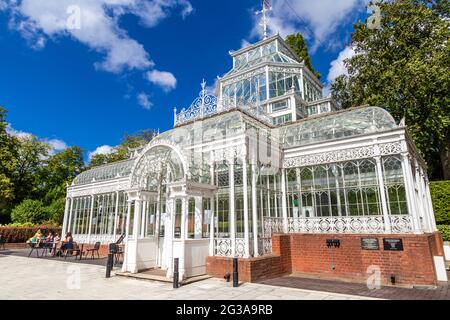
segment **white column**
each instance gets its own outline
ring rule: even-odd
[[[278,196],[277,179],[277,175],[274,175],[274,208],[275,217],[278,218]]]
[[[385,188],[383,172],[381,158],[380,156],[375,156],[376,165],[380,196],[381,197],[382,211],[384,220],[385,232],[387,233],[391,233],[391,224],[387,203]]]
[[[431,221],[431,230],[432,232],[437,231],[436,223],[435,218],[434,209],[432,203],[430,190],[429,185],[428,177],[425,174],[424,176],[425,190],[426,200],[428,204],[430,221]]]
[[[229,210],[230,208],[229,217],[229,227],[231,243],[231,256],[235,256],[236,250],[236,245],[235,236],[236,238],[235,225],[236,221],[235,216],[235,194],[234,171],[235,164],[234,163],[234,159],[233,159],[229,161]]]
[[[244,221],[244,236],[245,248],[244,257],[247,258],[250,256],[249,229],[249,220],[248,216],[249,212],[248,207],[248,194],[247,167],[247,163],[245,158],[242,159],[243,177],[243,199]]]
[[[194,223],[194,238],[197,239],[202,239],[203,223],[202,218],[203,220],[203,209],[202,207],[203,205],[201,196],[196,196],[195,198],[194,196],[195,202]]]
[[[141,216],[142,200],[138,199],[136,200],[135,201],[134,210],[133,229],[133,239],[136,240],[139,238],[140,230]]]
[[[116,238],[116,234],[118,219],[119,201],[119,193],[117,190],[115,194],[116,195],[115,208],[114,222],[113,231],[113,236],[115,240]]]
[[[127,202],[127,212],[126,223],[126,227],[125,234],[126,232],[126,237],[127,239],[130,235],[130,228],[131,212],[132,200],[128,199]]]
[[[69,211],[71,200],[71,198],[70,197],[66,197],[65,207],[63,223],[62,231],[62,235],[66,235],[65,234],[67,231],[67,227],[68,221]]]
[[[282,207],[283,225],[284,233],[288,233],[288,219],[286,193],[286,172],[284,168],[282,168],[282,178],[281,182],[282,194]]]
[[[182,246],[181,253],[179,261],[179,274],[180,280],[184,279],[185,275],[185,247],[187,235],[187,229],[188,207],[188,198],[183,196],[182,201],[182,206],[181,227],[181,240]]]
[[[298,192],[298,209],[297,207],[298,212],[296,213],[294,209],[293,216],[294,218],[303,217],[302,206],[302,202],[301,185],[301,181],[300,168],[296,168],[296,177]]]
[[[409,214],[411,215],[413,232],[420,233],[420,222],[416,208],[415,193],[411,167],[409,157],[409,155],[405,153],[406,154],[402,154],[402,170],[404,175],[405,187],[407,199]]]
[[[145,232],[147,212],[147,200],[146,202],[145,200],[141,202],[141,211],[142,209],[141,215],[141,219],[140,234],[140,238],[144,238],[145,236]]]
[[[90,213],[88,234],[88,238],[87,242],[90,243],[90,240],[92,232],[92,224],[93,218],[94,200],[94,195],[91,195],[91,202]]]
[[[257,206],[257,190],[256,183],[257,185],[256,167],[256,163],[252,161],[251,166],[252,175],[251,179],[252,197],[252,212],[253,234],[253,241],[254,251],[253,256],[259,256],[258,247],[258,227]]]
[[[428,206],[426,200],[424,189],[422,173],[418,162],[416,161],[415,160],[416,168],[416,183],[419,195],[418,203],[420,210],[421,208],[421,212],[420,217],[422,215],[425,226],[425,230],[423,231],[429,231],[431,228],[431,222],[429,218],[428,210]]]
[[[210,241],[209,255],[213,257],[215,253],[214,246],[215,227],[214,222],[215,220],[214,215],[215,217],[214,211],[215,213],[214,207],[215,209],[215,196],[211,196],[210,201],[210,205],[211,215],[209,223]],[[211,185],[214,185],[214,173],[215,175],[214,169],[215,165],[214,167],[213,155],[211,153],[210,157],[211,161],[210,171],[211,181]]]
[[[69,213],[68,227],[67,228],[66,233],[71,231],[72,217],[73,210],[74,198],[71,198]],[[61,233],[61,238],[65,236],[65,233],[63,233],[62,235]]]

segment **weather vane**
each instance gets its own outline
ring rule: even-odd
[[[263,28],[264,35],[264,39],[267,39],[268,37],[268,31],[267,33],[269,19],[268,16],[268,12],[272,10],[272,8],[269,0],[263,0],[262,3],[262,10],[257,12],[256,14],[262,14],[262,18],[260,24]]]

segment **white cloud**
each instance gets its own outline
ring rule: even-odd
[[[68,148],[68,146],[64,141],[57,139],[43,139],[42,141],[46,143],[50,146],[51,150],[50,151],[50,155],[52,155],[56,153],[64,150]]]
[[[50,146],[50,150],[48,154],[53,155],[56,153],[64,150],[68,147],[67,143],[59,139],[52,139],[44,138],[38,140]],[[6,131],[7,133],[20,139],[31,139],[34,135],[31,133],[19,130],[14,129],[11,125],[12,124],[7,124]]]
[[[140,106],[141,106],[145,109],[152,109],[150,108],[154,105],[153,104],[150,100],[149,95],[146,94],[142,92],[137,95],[137,99]]]
[[[193,10],[191,4],[186,0],[47,0],[43,1],[33,0],[1,0],[3,4],[7,3],[8,9],[11,14],[10,26],[18,30],[24,38],[33,43],[35,48],[43,48],[46,40],[64,36],[70,37],[84,44],[95,51],[104,55],[104,59],[94,65],[98,68],[112,72],[119,72],[125,69],[145,69],[154,65],[143,45],[129,36],[119,23],[122,15],[131,14],[139,17],[143,25],[150,27],[156,25],[169,14],[172,9],[180,7],[183,18]]]
[[[14,129],[11,125],[12,124],[7,124],[6,131],[8,134],[14,136],[18,138],[30,138],[33,136],[32,134],[27,132]]]
[[[345,59],[349,59],[355,55],[355,50],[351,47],[345,47],[339,54],[337,58],[330,63],[330,68],[327,77],[327,82],[330,83],[334,81],[338,76],[343,75],[347,75],[348,71],[345,65]]]
[[[173,74],[169,72],[163,71],[153,70],[148,72],[147,72],[146,76],[147,80],[158,86],[159,86],[164,89],[163,90],[167,92],[172,90],[176,88],[177,82],[177,80]]]
[[[300,31],[305,37],[313,40],[312,51],[316,50],[322,44],[335,32],[340,25],[349,19],[349,15],[354,12],[360,10],[364,10],[367,0],[271,0],[273,10],[270,14],[269,27],[271,34],[279,33],[283,37]],[[252,37],[258,36],[262,38],[262,27],[259,25],[260,21],[260,16],[254,15],[254,25],[250,35]]]
[[[337,58],[330,63],[330,68],[327,77],[327,81],[326,85],[323,90],[323,95],[328,97],[331,93],[331,85],[339,75],[348,75],[348,71],[345,65],[345,59],[349,59],[355,55],[355,51],[351,46],[346,47],[339,53]]]
[[[114,147],[107,145],[104,145],[97,147],[94,151],[90,152],[88,156],[89,157],[89,161],[91,160],[93,156],[99,154],[103,155],[107,155],[111,154],[114,150]]]
[[[214,83],[211,85],[207,85],[206,88],[207,92],[214,95],[218,96],[219,86],[219,79],[217,76],[214,80]]]

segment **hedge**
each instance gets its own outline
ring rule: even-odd
[[[450,225],[450,180],[446,180],[444,181],[436,181],[430,182],[430,191],[433,204],[434,212],[435,212],[436,224],[441,225]]]
[[[6,243],[25,243],[29,239],[34,236],[39,229],[46,236],[50,231],[55,232],[61,235],[61,228],[49,225],[39,225],[41,226],[26,227],[4,226],[0,226],[0,234],[2,238],[6,238]]]

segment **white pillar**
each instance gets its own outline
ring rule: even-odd
[[[72,217],[73,210],[74,198],[71,198],[69,213],[69,216],[68,225],[67,229],[65,233],[61,234],[61,238],[62,238],[66,235],[64,234],[71,231]]]
[[[91,202],[90,213],[88,234],[88,238],[87,242],[90,243],[91,236],[92,232],[92,224],[93,218],[94,200],[94,195],[91,195]]]
[[[424,218],[423,219],[425,226],[425,230],[423,231],[430,231],[431,229],[431,222],[429,216],[427,203],[424,188],[422,173],[418,162],[417,161],[415,162],[416,166],[416,183],[419,195],[418,203],[419,207],[421,209],[421,213],[420,215]]]
[[[147,212],[147,201],[143,200],[141,204],[141,211],[142,209],[141,215],[141,219],[140,234],[140,238],[144,238],[145,236]]]
[[[119,201],[119,193],[120,192],[116,191],[115,211],[114,218],[113,235],[115,241],[116,239],[116,234],[118,219]]]
[[[235,225],[236,221],[235,216],[235,194],[234,171],[234,159],[233,159],[229,161],[229,210],[230,208],[229,217],[229,227],[231,243],[231,256],[235,257],[236,251],[236,245],[235,236],[236,238]]]
[[[203,227],[203,209],[202,207],[203,205],[201,196],[197,196],[193,199],[195,199],[195,203],[194,222],[194,238],[197,239],[202,239]]]
[[[187,229],[188,207],[188,198],[183,196],[182,201],[182,205],[181,226],[181,240],[182,246],[181,253],[179,261],[179,274],[180,280],[184,279],[185,275],[185,252],[187,233]]]
[[[381,158],[380,156],[375,156],[376,165],[380,196],[381,197],[382,211],[384,220],[385,232],[387,233],[391,233],[391,223],[388,209],[387,204],[386,194],[384,180]]]
[[[259,256],[258,247],[258,227],[257,206],[257,190],[256,186],[257,182],[256,169],[256,163],[252,161],[251,166],[252,175],[251,177],[252,199],[252,212],[253,234],[253,241],[254,251],[253,255],[254,257]],[[263,224],[262,227],[264,227]]]
[[[133,224],[133,239],[136,240],[139,238],[140,230],[141,216],[142,200],[138,199],[136,200],[135,201],[135,206]]]
[[[405,153],[406,154],[402,154],[402,169],[404,176],[404,180],[407,199],[409,214],[411,215],[413,232],[420,233],[420,221],[417,212],[416,208],[415,193],[411,167],[409,157],[409,155]]]
[[[282,168],[282,178],[281,182],[282,194],[282,207],[283,225],[284,233],[288,233],[288,215],[287,211],[286,192],[286,173],[284,168]]]
[[[125,231],[126,237],[127,239],[130,235],[130,228],[131,212],[132,200],[128,199],[127,202],[127,210],[126,225],[126,229]]]
[[[428,177],[425,174],[424,176],[425,190],[426,200],[428,204],[430,221],[431,221],[431,231],[433,232],[437,231],[436,223],[435,218],[434,210],[431,198],[431,195],[429,185]]]
[[[62,235],[61,236],[65,235],[65,234],[67,231],[68,219],[71,200],[71,198],[70,197],[66,197],[65,207],[63,223],[62,231]]]
[[[211,214],[209,223],[210,241],[209,255],[212,256],[216,255],[215,254],[214,245],[215,239],[214,241],[215,231],[215,227],[214,222],[215,220],[214,215],[215,217],[214,211],[215,203],[214,198],[215,200],[215,196],[211,196],[210,201],[210,206]],[[214,178],[214,173],[215,175],[214,169],[215,165],[214,167],[213,155],[211,153],[210,157],[211,161],[210,172],[211,182],[210,180],[211,185],[215,185]]]
[[[250,247],[249,240],[249,220],[248,216],[249,212],[248,207],[248,191],[247,170],[247,163],[245,158],[242,159],[243,177],[243,199],[244,221],[244,236],[245,248],[244,257],[247,258],[250,256],[250,250],[249,252]]]

